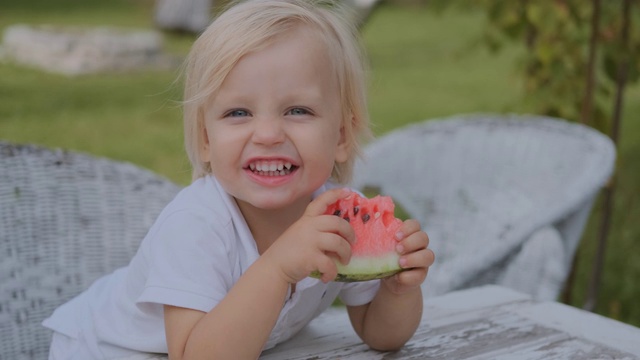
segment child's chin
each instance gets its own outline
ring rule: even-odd
[[[289,199],[260,199],[260,200],[253,202],[252,205],[257,208],[265,210],[277,210],[285,208],[292,205],[292,201]]]
[[[298,203],[305,208],[309,203],[311,201],[312,193],[306,194],[302,194],[280,193],[276,190],[264,196],[257,196],[252,199],[250,203],[254,207],[265,210],[278,210],[294,206]]]

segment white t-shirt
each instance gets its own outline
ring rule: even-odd
[[[171,203],[163,210],[143,241],[129,265],[97,280],[89,289],[60,307],[42,324],[53,330],[83,342],[90,353],[97,359],[117,358],[141,352],[167,353],[163,313],[164,304],[208,312],[220,302],[244,272],[259,256],[256,245],[246,223],[233,198],[226,193],[214,177],[209,176],[197,180],[181,191]],[[265,348],[270,348],[292,336],[323,311],[339,296],[344,303],[352,306],[365,304],[371,301],[379,288],[379,281],[356,283],[331,282],[326,284],[317,279],[307,278],[299,282],[293,295],[286,301]],[[334,186],[328,183],[316,192],[315,196]]]

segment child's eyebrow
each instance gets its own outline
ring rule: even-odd
[[[300,99],[307,100],[309,99],[314,101],[322,100],[327,96],[320,86],[310,86],[303,88],[298,88],[292,93],[283,98],[287,99],[291,98],[293,100]]]

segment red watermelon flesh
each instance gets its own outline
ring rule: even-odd
[[[335,281],[362,281],[386,277],[401,271],[398,260],[399,256],[396,250],[397,241],[395,237],[403,222],[394,216],[395,205],[390,197],[379,195],[370,199],[361,196],[353,191],[351,195],[338,201],[327,208],[325,214],[329,214],[339,216],[348,221],[356,235],[356,243],[351,247],[352,256],[348,265],[344,265],[337,261],[338,273]]]

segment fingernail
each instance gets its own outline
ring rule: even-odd
[[[402,240],[404,237],[404,233],[400,231],[398,231],[397,233],[396,231],[395,238],[398,240]]]
[[[404,252],[404,248],[403,245],[399,244],[396,245],[396,250],[398,253],[402,253]]]
[[[401,267],[401,268],[405,268],[407,265],[407,259],[403,257],[401,257],[399,261],[399,263]]]

